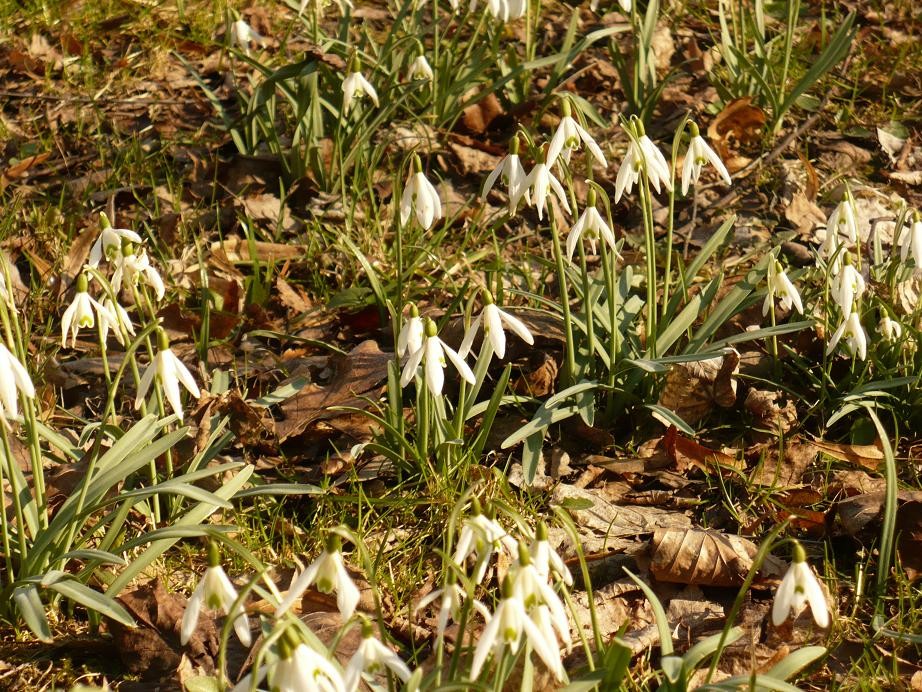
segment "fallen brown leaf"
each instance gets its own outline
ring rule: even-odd
[[[812,444],[822,452],[838,460],[848,462],[870,470],[877,470],[885,458],[881,447],[874,445],[857,445],[829,442],[821,440],[814,440]]]
[[[740,357],[736,351],[731,351],[725,355],[694,362],[674,364],[667,375],[665,384],[659,398],[659,404],[673,411],[685,421],[692,425],[704,418],[715,406],[730,407],[736,403],[737,383],[735,377],[738,372]]]

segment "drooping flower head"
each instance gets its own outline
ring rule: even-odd
[[[90,267],[96,268],[103,259],[118,260],[121,255],[121,250],[124,242],[140,245],[143,241],[137,233],[129,229],[113,228],[106,214],[100,212],[100,234],[90,251],[87,263]]]
[[[400,224],[405,226],[414,212],[418,222],[424,230],[429,230],[437,219],[442,218],[442,207],[438,192],[434,186],[429,182],[422,170],[422,165],[418,155],[414,153],[411,167],[411,171],[406,181],[400,203]]]
[[[421,54],[415,58],[408,71],[408,77],[409,81],[418,80],[426,80],[430,82],[434,80],[434,73],[424,54]]]
[[[884,339],[889,342],[894,342],[899,340],[902,335],[902,327],[898,322],[890,318],[889,314],[886,308],[881,308],[881,317],[876,331],[881,334]]]
[[[354,101],[364,96],[368,96],[377,108],[379,104],[378,96],[376,90],[364,76],[361,72],[361,64],[356,54],[353,54],[346,72],[346,75],[342,83],[343,100],[342,103],[342,113],[344,117],[350,110]]]
[[[154,381],[160,386],[167,401],[180,421],[184,418],[183,408],[178,385],[182,384],[194,398],[199,398],[201,393],[194,379],[188,369],[171,350],[169,340],[164,330],[158,328],[158,352],[143,374],[139,383],[135,403],[135,408],[139,408]]]
[[[806,562],[806,554],[801,545],[794,541],[793,560],[776,593],[772,610],[772,621],[775,626],[779,626],[793,614],[795,618],[806,605],[810,606],[814,620],[820,628],[829,626],[829,611],[822,589],[811,568]]]
[[[391,672],[405,684],[412,674],[405,662],[392,650],[375,637],[373,628],[369,620],[363,619],[362,628],[362,641],[346,666],[344,676],[345,685],[347,692],[355,692],[361,683],[363,673],[373,674],[387,670]]]
[[[100,330],[103,334],[107,333],[110,327],[118,325],[111,313],[101,304],[88,294],[88,282],[86,274],[81,272],[76,279],[76,287],[75,298],[62,315],[62,346],[66,346],[68,336],[71,336],[71,347],[75,347],[78,331],[83,328],[94,328],[98,317],[100,325]]]
[[[854,303],[859,300],[866,289],[866,283],[860,272],[853,264],[851,254],[847,251],[842,251],[842,264],[840,270],[834,277],[832,281],[832,296],[834,301],[840,308],[844,316],[848,316]]]
[[[668,191],[672,189],[670,169],[663,154],[649,138],[646,134],[642,122],[634,117],[624,128],[630,137],[629,147],[616,178],[615,191],[615,204],[619,201],[623,194],[630,194],[634,186],[640,179],[641,175],[645,175],[652,187],[658,194],[663,186]]]
[[[617,257],[617,242],[611,228],[596,208],[596,191],[594,187],[590,187],[587,196],[587,203],[582,214],[571,229],[567,239],[566,246],[568,260],[572,261],[574,253],[581,238],[585,238],[589,243],[593,254],[596,254],[596,243],[601,237]]]
[[[276,610],[276,617],[280,617],[299,599],[309,586],[316,583],[316,588],[323,593],[337,592],[337,606],[344,620],[351,618],[360,599],[359,591],[346,569],[341,551],[342,541],[338,534],[331,532],[327,536],[324,551],[298,577],[293,580],[286,595]]]
[[[410,304],[410,316],[404,320],[397,339],[396,352],[398,357],[402,358],[407,355],[414,353],[422,346],[424,335],[424,324],[416,304]]]
[[[767,315],[776,296],[779,300],[781,307],[786,310],[796,309],[799,313],[803,314],[803,306],[799,292],[787,276],[780,262],[772,257],[768,263],[766,299],[763,303],[763,315]]]
[[[194,632],[203,606],[226,615],[233,619],[235,631],[241,643],[248,647],[251,643],[251,634],[246,614],[241,603],[235,609],[233,607],[238,598],[238,593],[220,565],[220,555],[216,544],[210,540],[208,547],[208,561],[209,565],[189,600],[183,617],[181,629],[181,644],[186,645]]]
[[[563,97],[562,102],[563,115],[556,131],[550,142],[547,155],[547,166],[553,166],[560,155],[565,162],[569,163],[572,151],[578,150],[584,143],[591,155],[604,169],[608,166],[601,149],[593,138],[573,117],[569,98]]]
[[[459,350],[460,357],[465,358],[470,351],[478,330],[481,326],[493,352],[501,359],[505,357],[506,339],[504,326],[513,332],[529,345],[534,345],[534,337],[523,322],[516,317],[498,307],[491,292],[485,288],[482,293],[484,305],[482,312],[472,322],[465,335]]]
[[[539,159],[525,181],[525,186],[529,191],[531,199],[538,213],[539,220],[543,220],[543,214],[547,204],[548,193],[552,192],[567,213],[571,213],[565,190],[550,168],[543,156],[539,154]]]
[[[433,396],[440,396],[444,383],[444,370],[447,366],[446,356],[465,381],[471,384],[476,384],[476,379],[473,372],[461,356],[438,337],[436,325],[432,320],[427,318],[425,322],[425,334],[422,346],[409,356],[404,366],[400,382],[402,387],[406,387],[414,378],[420,365],[423,364],[423,378],[426,385]]]
[[[484,184],[481,194],[481,198],[486,199],[487,195],[496,182],[500,178],[506,186],[509,204],[508,208],[510,215],[514,214],[523,196],[527,204],[531,204],[531,200],[525,171],[519,156],[519,141],[518,136],[514,136],[510,142],[510,150],[508,155],[504,157],[488,176]]]
[[[867,351],[867,337],[859,318],[857,303],[844,318],[843,321],[833,334],[827,347],[827,354],[831,354],[842,340],[851,356],[856,356],[861,360],[865,360]]]
[[[731,185],[731,178],[724,164],[702,136],[696,123],[689,122],[691,138],[683,167],[682,180],[682,194],[686,195],[691,184],[697,184],[702,168],[705,164],[710,163],[727,185]]]
[[[0,340],[0,416],[7,420],[18,416],[18,392],[28,398],[35,398],[35,390],[27,370],[15,355]]]
[[[914,211],[912,224],[907,227],[901,238],[900,251],[901,262],[906,262],[908,258],[912,258],[914,265],[914,274],[918,275],[922,274],[922,218],[918,211]]]

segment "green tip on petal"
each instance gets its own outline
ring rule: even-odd
[[[843,263],[846,265],[851,265],[853,264],[853,260],[851,255],[852,254],[846,251],[843,254]]]
[[[490,305],[495,303],[494,297],[492,293],[489,289],[484,288],[482,291],[482,298],[485,305]]]
[[[801,545],[798,541],[794,540],[793,545],[793,555],[792,555],[794,563],[802,563],[806,562],[806,555],[805,551]]]
[[[700,136],[700,131],[698,125],[693,121],[689,121],[689,130],[692,138]]]
[[[775,260],[774,261],[774,269],[776,273],[780,273],[784,272],[782,264],[777,259]]]
[[[100,212],[99,219],[101,229],[107,229],[112,227],[111,223],[107,216],[104,212]]]
[[[208,543],[207,549],[208,561],[208,567],[217,567],[220,563],[220,553],[218,545],[215,541],[211,540]]]
[[[597,199],[597,195],[596,191],[594,187],[589,187],[587,195],[587,208],[595,207]]]
[[[518,155],[520,146],[519,138],[518,135],[514,135],[511,139],[509,145],[510,155]]]
[[[76,289],[78,293],[82,293],[87,292],[88,288],[88,279],[86,274],[82,273],[77,276],[76,282]]]
[[[426,318],[425,329],[425,335],[429,338],[436,337],[438,332],[437,327],[434,321],[430,318]]]
[[[421,160],[418,154],[414,153],[413,156],[413,171],[416,173],[422,172],[422,167]]]
[[[413,318],[418,318],[419,316],[419,312],[418,308],[415,304],[411,303],[410,306],[410,316]]]

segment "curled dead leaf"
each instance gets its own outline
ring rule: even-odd
[[[737,383],[735,377],[739,371],[740,355],[734,349],[725,354],[705,360],[674,364],[667,375],[665,384],[657,403],[673,411],[689,424],[693,424],[704,418],[713,408],[715,404],[722,407],[731,407],[736,403]]]
[[[719,155],[732,174],[749,164],[750,159],[738,153],[739,147],[759,142],[767,117],[762,109],[752,104],[752,98],[747,96],[730,101],[712,122],[708,129],[708,135]]]

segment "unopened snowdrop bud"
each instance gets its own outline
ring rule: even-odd
[[[424,54],[420,54],[412,63],[409,70],[409,80],[424,79],[430,81],[434,80],[434,73]]]
[[[881,309],[882,316],[878,325],[877,330],[887,342],[894,342],[900,339],[902,335],[902,329],[899,323],[890,318],[889,314],[886,309]]]
[[[826,628],[829,624],[829,612],[823,591],[812,569],[806,562],[806,555],[801,545],[795,541],[793,551],[793,560],[776,593],[772,610],[772,622],[777,627],[787,620],[792,614],[796,617],[805,606],[809,604],[814,619],[819,627]]]
[[[720,159],[702,136],[696,123],[689,122],[691,138],[683,167],[682,180],[682,194],[686,195],[691,184],[697,184],[703,166],[709,162],[729,187],[731,181],[729,173]]]

